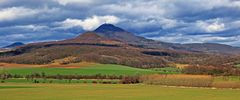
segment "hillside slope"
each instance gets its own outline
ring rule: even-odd
[[[184,44],[186,45],[168,43],[146,39],[135,35],[115,26],[108,24],[104,24],[92,32],[87,32],[80,35],[72,39],[68,39],[61,41],[44,42],[28,44],[17,48],[11,51],[0,53],[0,61],[3,62],[15,63],[36,64],[45,64],[52,63],[59,59],[65,59],[60,63],[64,64],[80,62],[84,61],[88,62],[92,62],[108,64],[118,64],[136,67],[146,68],[159,67],[164,67],[169,66],[176,63],[181,63],[217,66],[228,65],[233,63],[239,58],[231,55],[224,55],[227,54],[234,53],[238,52],[238,48],[233,47],[225,45],[217,44]]]

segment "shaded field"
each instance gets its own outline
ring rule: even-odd
[[[21,75],[28,75],[34,73],[43,73],[43,72],[47,75],[55,75],[59,74],[64,75],[75,75],[73,74],[82,75],[94,75],[98,74],[107,75],[128,75],[149,74],[153,74],[160,73],[160,71],[158,71],[147,69],[142,69],[125,66],[121,65],[103,64],[96,64],[86,67],[74,68],[70,68],[54,67],[20,67],[22,68],[14,67],[8,68],[2,67],[0,70],[1,73],[7,73]],[[77,66],[76,64],[75,66]]]
[[[240,97],[240,90],[220,89],[215,89],[195,88],[186,88],[168,87],[164,87],[152,85],[123,85],[117,84],[113,85],[93,84],[36,84],[1,84],[1,87],[27,87],[25,88],[5,88],[0,89],[0,98],[3,100],[238,100]],[[34,88],[27,88],[29,87],[36,87]]]
[[[110,79],[112,80],[108,79],[79,79],[81,80],[75,79],[71,80],[65,79],[60,79],[62,80],[56,79],[44,79],[38,78],[40,79],[34,79],[38,81],[38,83],[52,84],[53,83],[64,84],[68,83],[66,84],[74,84],[87,83],[102,84],[119,84],[120,82],[120,80],[116,79]],[[8,79],[3,82],[5,83],[34,83],[34,81],[33,80],[21,79]]]
[[[31,86],[0,86],[0,89],[12,89],[25,88],[34,88]]]

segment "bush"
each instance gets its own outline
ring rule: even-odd
[[[133,84],[140,83],[140,79],[139,76],[126,76],[122,78],[121,83],[124,84]]]
[[[93,84],[97,84],[98,82],[94,80],[95,81],[92,81]]]

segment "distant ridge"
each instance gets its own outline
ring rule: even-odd
[[[4,48],[17,48],[15,47],[26,45],[24,43],[20,42],[17,42],[13,43],[7,46],[3,47]]]
[[[212,53],[216,53],[233,54],[240,53],[240,48],[222,44],[212,43],[202,43],[198,44],[196,43],[184,44],[170,43],[159,41],[157,41],[134,35],[134,34],[127,31],[121,28],[115,26],[111,24],[102,24],[102,25],[97,28],[97,29],[92,32],[94,32],[99,35],[107,38],[119,40],[127,43],[134,46],[146,48],[165,49],[169,49],[171,50],[197,52]]]

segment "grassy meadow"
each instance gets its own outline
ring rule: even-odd
[[[85,63],[83,64],[59,65],[53,65],[29,66],[31,65],[23,66],[19,65],[13,66],[0,66],[0,73],[7,73],[25,76],[35,73],[43,73],[43,72],[47,75],[59,75],[57,74],[66,75],[94,75],[98,74],[105,75],[110,75],[119,76],[124,75],[126,76],[125,80],[135,80],[135,78],[139,76],[139,80],[142,82],[131,84],[123,84],[121,79],[67,79],[69,78],[64,79],[44,78],[43,77],[39,78],[28,79],[23,77],[19,78],[9,78],[0,83],[0,100],[194,100],[238,100],[240,97],[240,76],[220,76],[216,77],[207,75],[185,75],[181,73],[181,68],[175,67],[177,68],[172,67],[149,69],[142,69],[125,66],[121,65],[105,64],[92,64]]]
[[[48,75],[54,75],[58,74],[65,75],[70,75],[74,74],[81,75],[94,75],[98,74],[107,75],[129,75],[148,74],[165,73],[161,71],[152,70],[148,69],[142,69],[125,66],[121,65],[105,64],[90,64],[92,65],[87,65],[79,67],[78,68],[76,64],[75,67],[76,68],[60,67],[55,66],[53,67],[47,67],[49,66],[43,67],[2,67],[0,70],[0,72],[5,73],[16,74],[21,75],[25,75],[35,73],[41,73],[43,72]]]
[[[168,87],[164,87],[156,85],[148,85],[138,84],[132,85],[110,84],[54,84],[1,84],[0,89],[0,99],[3,100],[194,100],[238,100],[240,97],[240,90],[222,89],[217,89],[197,88],[190,88]]]

